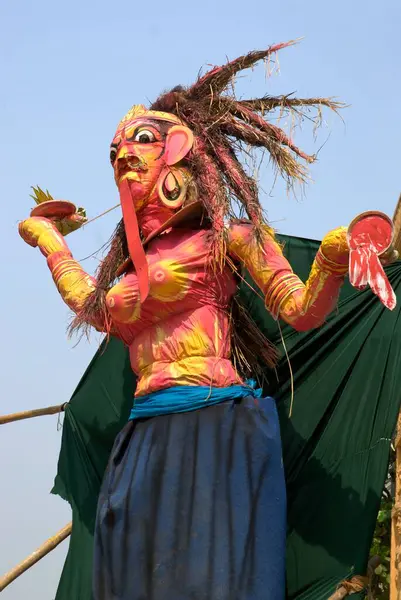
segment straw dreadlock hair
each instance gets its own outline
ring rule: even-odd
[[[282,176],[290,189],[296,183],[305,183],[308,175],[307,165],[315,161],[315,156],[304,153],[281,128],[269,121],[279,109],[280,114],[289,114],[302,120],[305,116],[310,120],[309,111],[314,107],[318,113],[312,119],[316,126],[320,124],[322,107],[326,107],[336,112],[344,105],[329,98],[298,99],[291,95],[276,97],[267,96],[246,100],[237,100],[232,89],[233,78],[240,72],[253,66],[261,60],[269,61],[278,51],[296,43],[292,41],[271,46],[264,50],[251,52],[222,66],[213,68],[200,77],[190,88],[179,86],[161,95],[151,106],[151,110],[166,112],[177,116],[194,132],[195,140],[193,148],[184,162],[192,177],[198,199],[202,201],[207,213],[211,229],[211,257],[213,265],[223,265],[225,260],[225,218],[235,216],[233,206],[237,203],[253,225],[256,238],[262,240],[264,220],[256,181],[247,174],[238,156],[239,152],[244,151],[249,147],[267,149],[274,170]],[[124,227],[121,222],[112,237],[110,251],[101,264],[98,273],[98,287],[87,300],[81,312],[72,324],[72,330],[90,321],[90,315],[99,310],[106,312],[105,297],[115,278],[116,271],[128,254]],[[274,362],[272,349],[270,347],[264,359],[270,364]],[[246,312],[239,306],[236,314],[243,317]],[[255,335],[258,328],[248,323]],[[260,345],[257,353],[262,354]]]
[[[253,178],[248,176],[237,156],[236,150],[243,150],[246,146],[264,148],[269,152],[272,165],[283,177],[291,188],[295,182],[306,182],[308,169],[298,159],[311,164],[316,157],[305,153],[297,147],[282,129],[268,121],[269,113],[276,109],[302,116],[311,107],[318,107],[318,118],[322,107],[327,107],[337,111],[342,104],[327,98],[299,99],[290,96],[270,97],[239,101],[227,91],[236,74],[262,60],[268,59],[279,50],[296,43],[292,41],[272,46],[265,50],[250,53],[220,67],[213,68],[188,89],[178,87],[160,96],[152,106],[152,110],[164,111],[176,115],[192,129],[195,135],[195,148],[189,160],[199,191],[199,196],[209,210],[215,232],[219,235],[223,226],[222,217],[229,213],[230,200],[236,200],[242,205],[257,232],[263,221],[257,186]]]

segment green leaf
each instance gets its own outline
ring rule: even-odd
[[[389,510],[380,510],[378,515],[378,519],[377,519],[379,523],[384,523],[384,522],[389,520],[391,516],[391,511]]]
[[[37,203],[35,204],[40,204],[44,202],[53,200],[54,199],[46,189],[45,193],[38,185],[37,187],[31,186],[31,188],[33,192],[34,193],[29,196]]]

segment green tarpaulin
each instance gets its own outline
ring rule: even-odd
[[[343,289],[338,309],[320,330],[302,334],[282,326],[294,379],[295,391],[293,417],[287,418],[291,393],[288,361],[284,354],[276,372],[266,372],[265,392],[277,398],[280,413],[288,494],[288,553],[287,564],[288,596],[292,599],[326,600],[335,589],[338,582],[352,573],[364,574],[387,467],[391,440],[401,401],[401,340],[400,305],[392,312],[386,311],[369,290],[358,294],[347,283]],[[66,409],[58,471],[53,491],[69,501],[73,510],[73,528],[69,550],[57,594],[57,600],[91,600],[91,571],[93,532],[98,491],[114,438],[126,421],[131,407],[135,381],[130,369],[127,351],[119,341],[112,340],[93,359]],[[318,247],[318,242],[282,236],[286,254],[296,272],[305,280]],[[245,284],[241,290],[257,323],[273,341],[280,343],[279,327],[268,316],[260,299]],[[397,297],[401,298],[401,263],[386,268]]]

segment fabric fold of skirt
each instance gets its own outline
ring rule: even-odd
[[[190,412],[166,415],[129,422],[116,440],[105,476],[99,500],[95,539],[93,584],[94,600],[283,600],[285,593],[285,565],[286,501],[279,426],[274,401],[270,398],[261,399],[246,397]]]

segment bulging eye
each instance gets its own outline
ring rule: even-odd
[[[117,156],[117,152],[115,148],[111,148],[110,153],[110,161],[112,165],[113,165],[115,161]]]
[[[152,143],[156,141],[156,138],[153,132],[147,129],[141,129],[141,130],[137,132],[134,138],[134,142],[137,142],[143,144],[147,144]]]

